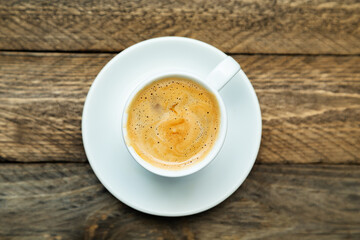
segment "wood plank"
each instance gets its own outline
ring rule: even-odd
[[[68,161],[83,162],[87,160],[83,149],[81,133],[81,120],[82,110],[86,95],[93,80],[105,63],[111,59],[112,55],[106,54],[58,54],[2,53],[0,59],[0,84],[0,160],[11,161]]]
[[[328,165],[256,165],[242,187],[220,205],[206,212],[193,216],[177,218],[166,218],[147,215],[136,211],[124,205],[109,194],[98,181],[87,164],[0,164],[0,239],[22,238],[27,239],[203,239],[280,239],[360,239],[360,166]]]
[[[306,1],[298,0],[286,0],[282,1],[264,0],[241,1],[237,0],[228,1],[206,0],[193,1],[147,0],[134,1],[128,0],[118,1],[114,0],[94,1],[83,0],[75,1],[47,1],[43,0],[31,1],[6,0],[0,2],[0,49],[4,50],[91,51],[119,51],[133,44],[146,39],[162,36],[182,36],[194,38],[210,43],[224,51],[231,53],[298,53],[321,54],[360,54],[360,3],[356,0],[337,1],[323,0]]]
[[[287,162],[298,163],[360,163],[360,57],[356,56],[268,56],[252,56],[236,55],[235,57],[249,77],[258,95],[263,115],[263,136],[262,143],[257,161],[265,163],[283,163]],[[83,104],[88,90],[93,80],[105,63],[111,59],[112,54],[75,54],[53,53],[20,53],[2,52],[0,56],[0,161],[16,161],[23,162],[54,161],[85,162],[86,158],[82,145],[81,132],[81,117]]]
[[[319,163],[325,162],[342,163],[360,163],[360,57],[315,57],[299,56],[295,57],[285,56],[239,56],[235,58],[241,65],[251,81],[259,98],[263,120],[263,132],[261,149],[258,156],[258,161],[271,163],[282,162],[289,162],[304,163],[308,162]]]

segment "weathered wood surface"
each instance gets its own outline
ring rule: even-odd
[[[0,165],[0,238],[51,239],[220,239],[299,239],[360,239],[360,166],[330,165],[256,165],[247,180],[230,198],[211,210],[194,216],[178,218],[155,217],[138,212],[124,205],[109,194],[98,181],[90,168],[87,164],[4,164]]]
[[[296,57],[286,56],[250,56],[240,56],[235,59],[240,63],[252,82],[259,99],[262,112],[263,124],[262,144],[258,159],[262,162],[267,162],[326,163],[360,163],[360,57],[314,57],[300,56]]]
[[[81,161],[86,161],[82,143],[81,130],[81,118],[84,100],[91,84],[97,74],[105,63],[111,59],[112,55],[106,54],[62,54],[0,53],[0,161]]]
[[[276,163],[290,162],[295,163],[360,163],[360,57],[356,56],[244,56],[238,55],[234,57],[240,64],[249,77],[258,95],[263,115],[263,138],[257,162]],[[16,53],[2,52],[0,56],[0,161],[17,161],[21,162],[56,161],[85,162],[86,158],[82,145],[81,132],[81,117],[83,105],[87,92],[94,78],[106,62],[110,60],[113,54],[75,54],[53,53]]]
[[[189,1],[153,0],[149,1],[143,0],[138,1],[124,0],[120,1],[112,0],[97,1],[79,0],[54,1],[40,0],[34,1],[0,0],[0,50],[99,51],[119,51],[133,44],[143,40],[155,37],[172,35],[190,37],[210,43],[224,51],[231,53],[299,53],[322,54],[360,54],[360,3],[356,0],[337,1],[323,0],[306,1],[298,0],[258,0],[246,1],[236,0],[226,1],[210,0]]]

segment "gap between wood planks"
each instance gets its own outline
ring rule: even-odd
[[[298,166],[309,165],[314,166],[318,165],[325,166],[360,166],[360,163],[354,162],[347,163],[331,162],[318,162],[308,163],[290,162],[286,163],[282,162],[276,163],[271,163],[255,162],[254,165],[275,166],[279,165]],[[0,165],[27,165],[48,164],[84,164],[82,165],[89,164],[89,162],[88,161],[84,162],[72,161],[37,161],[29,162],[11,161],[1,158]]]
[[[56,51],[50,50],[18,50],[4,49],[0,49],[0,52],[5,52],[3,53],[9,52],[22,53],[59,53],[80,54],[117,54],[125,50],[125,49],[121,51],[101,51],[95,50],[79,51],[57,50]],[[301,53],[243,53],[239,52],[237,53],[223,52],[227,55],[232,56],[240,55],[251,56],[255,55],[266,56],[340,56],[338,57],[345,56],[350,56],[359,57],[360,55],[360,54],[323,54]]]

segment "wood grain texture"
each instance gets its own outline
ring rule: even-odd
[[[238,56],[234,58],[239,62],[251,81],[259,98],[263,121],[262,145],[258,157],[259,162],[291,162],[304,163],[308,162],[319,163],[323,162],[342,163],[360,163],[360,57],[351,58],[347,57],[267,56]]]
[[[89,88],[95,77],[105,63],[111,59],[112,55],[106,54],[83,54],[79,55],[69,54],[9,54],[3,53],[0,58],[0,74],[2,74],[0,82],[0,157],[8,161],[86,161],[86,157],[83,149],[81,133],[81,118],[84,101]]]
[[[262,143],[257,161],[265,163],[283,163],[287,162],[298,163],[360,163],[360,57],[352,56],[347,57],[317,56],[244,56],[238,55],[233,57],[239,62],[251,81],[257,93],[261,105],[263,121],[263,136]],[[81,138],[81,117],[83,104],[88,90],[97,73],[114,56],[110,54],[75,54],[53,53],[10,53],[2,52],[0,56],[0,161],[36,162],[41,161],[58,161],[81,162],[86,161]]]
[[[360,239],[360,166],[294,165],[256,165],[243,185],[232,196],[215,208],[194,216],[174,218],[155,217],[138,212],[124,205],[109,194],[98,181],[87,164],[0,164],[0,239],[20,238],[25,239],[193,239],[340,239]]]
[[[356,0],[337,1],[323,0],[308,1],[296,0],[252,0],[242,1],[238,0],[224,1],[211,0],[187,1],[157,0],[121,1],[113,0],[91,1],[86,0],[72,1],[54,1],[38,0],[34,1],[2,0],[0,4],[0,50],[11,50],[112,51],[119,51],[137,42],[154,37],[174,35],[194,38],[210,43],[224,51],[231,53],[299,53],[322,54],[360,54],[360,3]]]

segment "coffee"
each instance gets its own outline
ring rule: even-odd
[[[140,157],[154,166],[166,169],[174,170],[178,170],[186,168],[203,160],[211,150],[214,145],[218,135],[220,124],[220,110],[216,97],[205,88],[198,83],[189,79],[177,77],[168,77],[153,82],[146,86],[137,93],[130,104],[127,110],[128,117],[126,125],[127,133],[127,144],[132,147]]]

